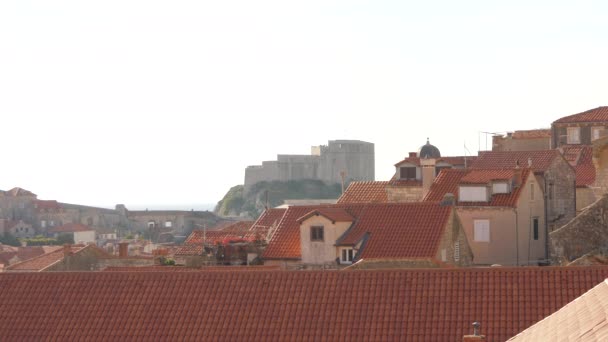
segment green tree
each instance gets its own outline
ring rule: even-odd
[[[5,232],[0,238],[0,243],[7,245],[13,246],[17,247],[22,245],[21,244],[20,242],[15,236],[8,232]]]

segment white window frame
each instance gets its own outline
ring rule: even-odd
[[[579,144],[581,143],[580,136],[580,127],[567,127],[567,144]]]
[[[490,225],[490,219],[473,219],[473,224],[474,242],[491,242]]]
[[[342,248],[340,251],[340,263],[343,264],[352,264],[353,261],[355,256],[355,252],[353,248]]]
[[[488,193],[487,195],[488,188],[485,186],[459,186],[459,201],[464,202],[488,202]]]
[[[508,182],[495,182],[493,183],[492,184],[492,193],[495,194],[506,194],[510,192],[509,190],[509,186]]]
[[[172,228],[172,221],[165,221],[165,228]]]

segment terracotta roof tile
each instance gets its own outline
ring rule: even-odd
[[[592,160],[593,150],[592,146],[574,145],[562,147],[564,158],[572,165],[575,170],[576,176],[576,187],[582,187],[589,186],[595,183],[596,173],[595,167]]]
[[[354,221],[354,217],[343,208],[319,208],[313,210],[296,220],[300,223],[309,218],[313,216],[322,216],[334,222],[350,222]]]
[[[460,183],[463,184],[487,184],[495,180],[502,180],[504,181],[513,179],[516,173],[516,169],[499,169],[483,170],[475,169],[469,171],[461,178]]]
[[[409,258],[432,257],[436,255],[438,243],[451,209],[447,207],[441,207],[434,203],[376,203],[374,204],[338,204],[331,206],[317,206],[289,207],[277,230],[263,254],[264,259],[301,259],[300,223],[299,219],[308,214],[315,211],[340,210],[355,218],[355,222],[347,232],[336,243],[343,245],[353,245],[363,238],[365,234],[370,233],[360,258]]]
[[[470,170],[454,169],[445,169],[440,172],[423,201],[428,202],[440,202],[446,194],[450,193],[454,195],[458,206],[483,206],[512,207],[516,205],[521,190],[521,186],[514,188],[511,193],[505,194],[493,194],[489,202],[458,202],[459,184],[476,184],[487,183],[495,179],[505,179],[509,175],[514,175],[515,170],[484,170],[474,169]],[[530,169],[521,169],[521,184],[525,183],[530,173]]]
[[[444,162],[450,164],[454,166],[464,166],[465,164],[468,166],[472,164],[477,158],[476,156],[450,156],[444,157],[436,158],[436,163]],[[419,157],[408,157],[395,164],[396,167],[404,163],[408,163],[413,164],[417,166],[421,166]]]
[[[57,210],[62,209],[62,206],[55,200],[35,200],[34,203],[36,209],[41,210]]]
[[[566,339],[571,341],[592,342],[608,340],[608,281],[604,281],[573,301],[567,304],[562,308],[509,340],[518,342],[529,341],[555,341]]]
[[[337,203],[384,203],[388,202],[386,191],[386,186],[390,183],[385,181],[366,181],[364,182],[351,182],[346,190],[339,198]]]
[[[103,341],[116,340],[124,341],[165,340],[230,341],[462,341],[462,336],[471,333],[470,322],[482,322],[481,332],[488,342],[503,341],[554,312],[608,277],[608,267],[546,268],[515,268],[392,270],[330,272],[326,271],[286,272],[269,271],[241,272],[63,272],[17,274],[11,273],[0,274],[0,335],[3,341],[71,340]]]
[[[202,255],[203,251],[203,243],[189,243],[178,247],[174,254],[176,256],[198,256]]]
[[[531,168],[536,172],[544,172],[550,167],[555,158],[560,156],[559,150],[544,150],[542,151],[481,151],[476,161],[472,164],[472,168],[481,169],[511,169],[516,167],[517,161],[519,161],[520,167],[528,167],[528,160],[532,159],[532,164]]]
[[[49,229],[48,232],[53,233],[60,233],[75,232],[94,231],[94,229],[88,226],[82,224],[76,223],[68,223],[61,226],[54,227]]]
[[[439,244],[452,210],[451,206],[440,206],[434,203],[396,203],[394,204],[374,204],[363,207],[357,218],[356,222],[337,244],[342,245],[354,245],[366,235],[367,240],[358,259],[381,259],[434,258],[437,254]]]
[[[588,110],[584,112],[563,117],[555,121],[554,123],[571,123],[594,122],[608,122],[608,106],[602,106],[597,108]]]
[[[43,270],[63,260],[65,256],[64,255],[63,247],[60,248],[52,252],[44,254],[16,264],[7,267],[7,270],[14,271],[19,271],[38,272]],[[81,245],[79,246],[75,245],[71,247],[71,253],[77,253],[87,247]]]

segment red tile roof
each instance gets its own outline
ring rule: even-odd
[[[38,272],[42,271],[51,266],[63,260],[65,256],[64,254],[63,247],[59,247],[61,248],[52,252],[44,254],[16,264],[7,267],[7,270],[14,271]],[[88,246],[75,245],[71,247],[71,253],[78,253]]]
[[[531,139],[546,138],[550,138],[551,136],[551,130],[549,129],[535,129],[533,130],[521,130],[513,132],[511,136],[515,139]]]
[[[445,163],[450,164],[454,166],[464,166],[465,164],[468,166],[472,164],[476,160],[477,156],[454,156],[450,157],[444,157],[436,158],[436,163],[444,162]],[[420,157],[408,157],[403,160],[395,164],[395,166],[399,166],[403,163],[410,163],[420,167]]]
[[[497,177],[503,177],[515,171],[513,170],[479,170],[445,169],[440,172],[423,201],[428,202],[438,202],[442,201],[445,195],[449,193],[453,194],[458,201],[459,191],[459,184],[463,183],[462,179],[466,177],[474,183],[483,180],[502,179]],[[457,202],[457,206],[480,206],[503,207],[515,207],[522,187],[520,186],[513,189],[512,193],[504,194],[496,194],[492,195],[490,201],[488,202]],[[521,169],[521,184],[525,184],[530,173],[529,169]]]
[[[495,180],[504,180],[502,181],[511,180],[514,178],[517,171],[514,169],[499,169],[485,170],[473,169],[468,172],[461,178],[460,183],[463,184],[487,184]]]
[[[176,256],[199,256],[203,254],[203,244],[201,243],[189,243],[178,247],[174,254]]]
[[[346,190],[339,198],[337,203],[384,203],[388,202],[386,191],[386,188],[389,182],[383,181],[364,181],[362,182],[351,182]]]
[[[562,340],[587,342],[608,341],[608,280],[606,280],[566,305],[561,309],[508,340],[517,342],[532,341],[557,341]]]
[[[597,108],[588,110],[584,112],[563,117],[555,121],[554,123],[572,123],[595,122],[608,122],[608,106],[602,106]]]
[[[313,216],[322,216],[333,222],[353,222],[354,220],[353,216],[346,211],[345,209],[341,208],[319,208],[313,210],[296,220],[300,223]]]
[[[55,200],[35,200],[34,203],[36,209],[41,210],[57,210],[62,209],[62,206]]]
[[[358,242],[368,233],[367,242],[361,253],[360,258],[431,258],[436,255],[440,237],[451,211],[450,207],[441,207],[434,203],[377,203],[373,204],[337,204],[333,206],[316,206],[290,207],[281,221],[277,230],[263,254],[263,259],[301,259],[300,223],[298,220],[307,214],[316,210],[342,210],[355,218],[355,222],[350,228],[336,243],[342,245],[352,245]]]
[[[574,145],[571,145],[562,147],[564,158],[574,167],[576,175],[576,187],[584,187],[589,186],[595,183],[596,175],[595,167],[592,160],[593,150],[592,146]]]
[[[21,196],[36,196],[35,194],[27,190],[17,187],[14,188],[4,193],[14,197]]]
[[[359,214],[356,223],[345,233],[343,238],[335,244],[340,245],[353,245],[366,236],[365,245],[358,256],[359,259],[397,259],[420,258],[434,258],[437,254],[441,238],[444,232],[452,210],[451,206],[440,206],[434,203],[398,203],[393,204],[374,204],[365,206]]]
[[[75,232],[94,231],[94,229],[88,226],[82,224],[76,223],[68,223],[61,226],[54,227],[49,229],[48,232],[53,233],[60,233]]]
[[[532,164],[531,168],[536,172],[543,172],[547,170],[555,159],[561,155],[558,150],[544,150],[542,151],[481,151],[476,161],[472,164],[472,168],[481,169],[511,169],[516,167],[517,161],[519,161],[520,167],[528,167],[528,160],[532,159]]]
[[[107,272],[188,272],[192,271],[201,272],[232,272],[237,271],[241,272],[246,271],[277,271],[281,270],[281,266],[262,265],[257,266],[206,266],[197,268],[193,268],[180,266],[152,266],[130,267],[108,267],[102,271]]]
[[[0,274],[0,335],[3,341],[70,340],[110,341],[182,340],[219,341],[461,341],[463,336],[471,333],[471,322],[482,322],[481,331],[488,342],[505,340],[554,312],[608,277],[608,267],[545,268],[507,268],[357,271],[335,272],[322,271],[278,272],[274,271],[238,272],[88,272]]]

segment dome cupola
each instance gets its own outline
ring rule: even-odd
[[[441,156],[439,149],[433,145],[431,145],[428,138],[426,144],[421,147],[418,152],[418,157],[421,158],[425,159],[430,158],[440,158]]]

